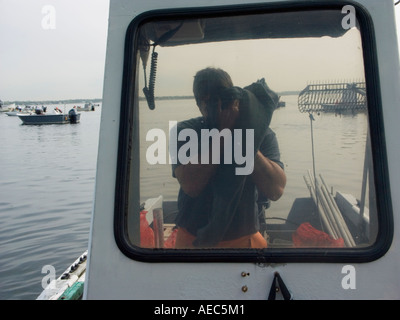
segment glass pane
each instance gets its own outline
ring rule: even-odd
[[[275,13],[181,20],[149,21],[139,28],[137,76],[137,125],[139,129],[140,159],[139,185],[141,212],[131,208],[129,214],[140,221],[140,242],[132,240],[137,245],[148,248],[274,248],[333,247],[358,248],[372,245],[377,240],[377,217],[370,146],[362,44],[358,25],[344,29],[341,22],[344,17],[340,10]]]

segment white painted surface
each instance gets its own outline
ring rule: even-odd
[[[228,0],[191,1],[183,0],[173,1],[155,0],[149,1],[111,0],[102,114],[98,158],[94,212],[89,249],[88,274],[86,275],[85,298],[92,299],[267,299],[274,272],[278,270],[295,299],[400,299],[400,278],[398,272],[400,266],[398,237],[399,229],[400,198],[397,193],[400,188],[400,173],[398,162],[400,157],[399,126],[400,113],[399,66],[397,39],[394,26],[394,9],[392,0],[371,0],[359,1],[370,13],[374,23],[378,48],[378,53],[385,131],[394,217],[394,239],[391,247],[385,256],[371,263],[352,264],[356,271],[356,289],[343,289],[342,281],[346,274],[342,274],[343,263],[298,263],[274,264],[261,266],[251,263],[145,263],[132,260],[123,255],[115,243],[113,231],[114,197],[119,127],[119,113],[121,93],[123,61],[123,53],[126,29],[133,18],[142,12],[154,9],[195,6],[208,6],[230,4],[244,4],[241,0],[234,1]],[[243,271],[251,275],[244,277],[240,276]],[[245,284],[248,288],[247,293],[241,290]],[[265,1],[251,1],[252,3]]]

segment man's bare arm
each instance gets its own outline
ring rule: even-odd
[[[286,176],[284,171],[278,164],[264,156],[259,150],[256,154],[254,161],[254,169],[251,175],[253,180],[257,187],[259,191],[265,195],[269,199],[275,201],[279,199],[282,195],[286,184]]]

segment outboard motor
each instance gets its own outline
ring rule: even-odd
[[[74,108],[73,108],[68,112],[70,123],[77,123],[77,114]]]

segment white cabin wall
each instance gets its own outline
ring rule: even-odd
[[[391,1],[369,1],[367,8],[368,10],[381,9],[377,16],[379,23],[375,21],[376,38],[379,63],[379,72],[381,87],[384,125],[387,148],[389,174],[391,189],[395,231],[395,241],[398,230],[400,210],[400,199],[399,195],[400,185],[400,170],[399,166],[400,152],[399,126],[400,114],[400,92],[399,88],[400,78],[400,71],[398,45],[398,41],[396,29],[393,25],[395,23],[394,8]]]
[[[363,0],[362,5],[372,12],[377,39],[379,66],[386,138],[393,206],[395,231],[392,247],[384,257],[371,263],[349,264],[355,266],[357,289],[342,289],[341,282],[344,276],[342,272],[343,263],[292,263],[261,266],[250,263],[143,263],[132,260],[123,255],[115,243],[113,231],[114,215],[114,198],[119,128],[119,119],[125,35],[127,27],[134,17],[140,13],[148,10],[174,7],[205,6],[232,4],[243,4],[242,0],[226,0],[190,1],[184,0],[176,1],[154,0],[149,1],[111,0],[102,112],[97,169],[94,210],[89,247],[88,273],[86,278],[84,298],[90,299],[267,299],[274,272],[278,271],[296,299],[353,299],[400,298],[399,253],[398,233],[400,206],[400,199],[398,195],[400,176],[398,161],[400,157],[399,134],[400,106],[399,87],[399,64],[396,34],[393,30],[393,0]],[[249,272],[251,276],[241,277],[241,271]],[[244,293],[241,288],[246,284],[248,291]],[[268,1],[251,1],[251,3],[264,2]]]
[[[399,270],[400,266],[399,236],[400,216],[400,198],[399,194],[400,186],[400,169],[399,165],[400,153],[399,129],[400,111],[400,72],[398,38],[397,38],[394,8],[392,1],[377,1],[369,0],[364,4],[367,9],[371,11],[378,9],[380,10],[374,14],[374,25],[376,34],[377,52],[379,63],[379,74],[381,87],[382,104],[387,152],[392,205],[393,209],[394,233],[392,245],[387,254],[378,262],[382,262],[381,268],[382,272],[386,274],[386,278],[391,278],[393,283],[389,284],[384,296],[399,296],[400,282],[395,270]]]

